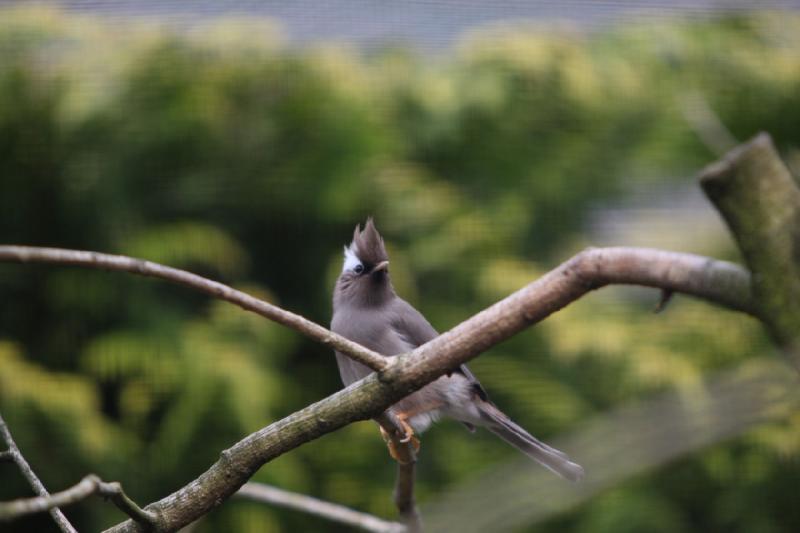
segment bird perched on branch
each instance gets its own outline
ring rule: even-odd
[[[343,269],[336,283],[333,298],[333,315],[331,329],[338,334],[386,356],[396,355],[410,351],[439,335],[422,314],[395,293],[389,277],[389,259],[381,236],[370,217],[362,231],[360,225],[356,226],[351,244],[345,247]],[[466,366],[462,365],[459,369],[432,382],[393,405],[390,409],[400,422],[406,434],[404,441],[412,440],[418,448],[418,442],[414,436],[422,432],[441,416],[450,417],[462,423],[472,432],[477,425],[486,428],[548,469],[565,478],[576,482],[584,476],[582,467],[570,461],[566,454],[549,446],[535,438],[514,422],[491,402],[485,390]],[[347,386],[369,374],[373,371],[337,351],[336,356],[342,380]]]

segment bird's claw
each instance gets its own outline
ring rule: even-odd
[[[413,458],[409,457],[407,450],[402,449],[397,443],[406,444],[410,443],[414,450],[414,454],[420,450],[420,441],[415,435],[413,429],[404,419],[398,417],[399,421],[404,433],[402,438],[397,439],[381,426],[380,429],[382,436],[387,445],[388,450],[392,458],[399,463],[406,464],[413,461]]]
[[[400,442],[407,443],[413,440],[419,442],[415,435],[414,430],[408,423],[405,417],[399,415],[397,418],[403,430],[404,434],[403,438],[400,439]],[[418,450],[418,444],[417,447]]]
[[[414,462],[413,456],[410,456],[405,446],[399,445],[396,440],[389,439],[387,442],[387,446],[390,456],[397,462],[401,464],[408,464]],[[413,447],[415,455],[420,450],[420,442],[418,438],[411,436],[408,442]]]

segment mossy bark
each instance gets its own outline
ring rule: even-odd
[[[800,189],[776,151],[769,135],[762,133],[753,139],[729,152],[720,160],[704,169],[700,176],[700,182],[705,193],[722,215],[735,238],[745,261],[752,274],[751,282],[758,314],[778,344],[790,353],[797,364],[800,345]]]

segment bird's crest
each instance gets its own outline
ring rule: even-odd
[[[349,247],[345,251],[346,259],[350,259],[350,254],[354,254],[358,259],[366,265],[373,266],[383,261],[388,261],[388,256],[384,244],[383,238],[378,232],[374,224],[372,217],[369,217],[362,231],[359,223],[355,228],[352,241]]]

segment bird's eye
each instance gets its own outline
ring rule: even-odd
[[[364,272],[364,266],[361,264],[357,264],[353,269],[355,273],[360,274]]]

